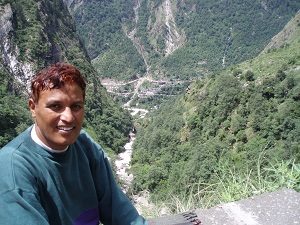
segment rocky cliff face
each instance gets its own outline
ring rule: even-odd
[[[165,46],[164,44],[163,54],[167,56],[174,52],[177,49],[183,45],[185,41],[185,36],[184,32],[177,27],[175,19],[176,13],[176,4],[172,3],[172,1],[168,0],[166,0],[161,3],[162,4],[152,11],[155,15],[154,17],[156,18],[154,23],[149,26],[153,28],[149,32],[151,36],[153,39],[158,40],[159,36],[162,36],[164,40]]]
[[[32,76],[33,72],[32,64],[28,62],[23,62],[19,60],[19,50],[18,46],[14,42],[14,41],[13,14],[12,8],[10,4],[3,5],[5,6],[0,6],[0,43],[1,63],[9,72],[14,77],[22,84],[27,84],[28,78]]]
[[[8,1],[8,3],[0,5],[0,43],[1,65],[11,76],[13,80],[16,80],[20,82],[14,81],[12,86],[16,87],[20,84],[24,87],[28,86],[28,81],[36,71],[48,65],[58,61],[65,61],[73,63],[81,68],[86,68],[90,67],[89,59],[76,33],[75,25],[71,16],[68,11],[67,7],[62,0],[54,1],[48,1],[44,0],[34,1],[29,0],[25,2],[19,1]]]
[[[84,0],[63,0],[63,2],[68,6],[66,7],[73,9],[71,10],[76,10],[78,6],[79,7],[82,3],[83,5]]]

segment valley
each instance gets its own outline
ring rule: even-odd
[[[141,6],[140,0],[137,0],[133,8],[134,12],[134,25],[131,31],[128,31],[124,25],[123,30],[126,35],[132,42],[138,53],[142,58],[146,68],[145,74],[137,75],[137,79],[126,81],[120,81],[115,79],[101,78],[101,83],[112,96],[116,96],[129,111],[140,111],[144,114],[146,109],[132,109],[131,106],[137,107],[141,102],[148,102],[148,98],[162,99],[166,100],[169,97],[175,96],[182,92],[187,85],[195,79],[181,80],[183,79],[169,79],[166,77],[156,74],[155,77],[162,77],[159,79],[154,79],[153,72],[151,69],[152,65],[149,61],[149,54],[140,38],[136,35],[139,19],[139,10]],[[162,12],[164,20],[159,22],[167,28],[167,33],[165,51],[166,56],[169,55],[181,46],[185,40],[184,36],[179,33],[174,17],[170,0],[166,0],[162,6]],[[158,107],[158,105],[152,105],[152,108]],[[161,103],[159,100],[157,104]]]
[[[71,16],[67,9],[43,0],[12,1],[8,0],[0,8],[0,21],[4,28],[0,30],[2,60],[0,64],[1,92],[1,109],[2,132],[0,136],[0,145],[4,145],[32,123],[24,105],[26,96],[19,96],[28,77],[44,65],[63,60],[76,65],[92,84],[86,99],[86,127],[96,141],[115,157],[118,176],[124,180],[125,188],[138,204],[137,209],[146,206],[147,210],[153,212],[161,209],[159,205],[153,206],[148,197],[172,207],[171,212],[178,212],[193,207],[209,207],[221,202],[232,201],[287,186],[299,190],[299,130],[300,79],[299,70],[299,16],[300,2],[296,0],[282,1],[188,1],[155,0],[77,1],[68,0]],[[134,125],[136,130],[135,134],[130,133]],[[275,36],[289,22],[279,36]],[[184,202],[185,207],[174,208]],[[18,91],[14,86],[21,86]]]
[[[143,103],[147,103],[151,98],[156,100],[163,99],[165,100],[169,98],[177,95],[183,91],[186,86],[194,80],[154,80],[148,73],[147,75],[134,80],[125,82],[111,79],[101,79],[101,83],[106,89],[109,94],[115,98],[120,100],[124,107],[130,110],[136,111],[138,106]],[[145,113],[150,107],[144,105],[140,111]],[[151,109],[157,107],[157,105],[152,105]]]

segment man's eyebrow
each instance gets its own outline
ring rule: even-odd
[[[57,103],[61,103],[61,101],[57,100],[53,100],[55,99],[51,100],[51,99],[47,101],[46,104],[48,105]]]
[[[84,101],[80,100],[76,101],[74,101],[73,104],[84,104]]]
[[[52,99],[51,101],[51,99],[45,103],[47,104],[45,105],[57,104],[61,104],[62,102],[63,101]],[[85,101],[80,100],[72,102],[72,106],[74,104],[84,104],[84,102]]]

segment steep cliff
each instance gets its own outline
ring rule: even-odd
[[[35,71],[45,66],[58,61],[68,61],[75,64],[81,68],[86,68],[90,67],[89,59],[76,33],[75,26],[66,6],[60,1],[6,1],[1,3],[1,26],[0,35],[1,41],[0,45],[2,64],[9,72],[16,79],[22,84],[26,86],[28,81]],[[90,69],[84,72],[91,72]]]
[[[23,63],[18,60],[20,53],[18,46],[14,43],[13,38],[13,30],[14,32],[13,23],[13,13],[12,8],[10,4],[5,5],[0,7],[0,44],[1,62],[2,66],[6,68],[6,70],[18,80],[18,84],[26,84],[30,76],[32,76],[33,72],[32,64],[28,62]],[[16,84],[12,83],[11,87],[16,90]]]

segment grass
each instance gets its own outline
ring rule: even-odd
[[[257,163],[257,171],[248,170],[245,174],[227,165],[222,166],[220,170],[216,175],[216,182],[212,184],[208,184],[200,183],[194,184],[189,187],[189,193],[184,196],[171,196],[163,200],[164,201],[155,202],[155,210],[143,210],[142,214],[147,218],[153,218],[162,216],[162,214],[176,214],[188,211],[197,208],[209,208],[224,203],[240,200],[264,193],[271,192],[285,188],[293,189],[300,192],[300,164],[297,164],[293,161],[284,161],[278,162],[265,168],[261,168],[260,156]]]

